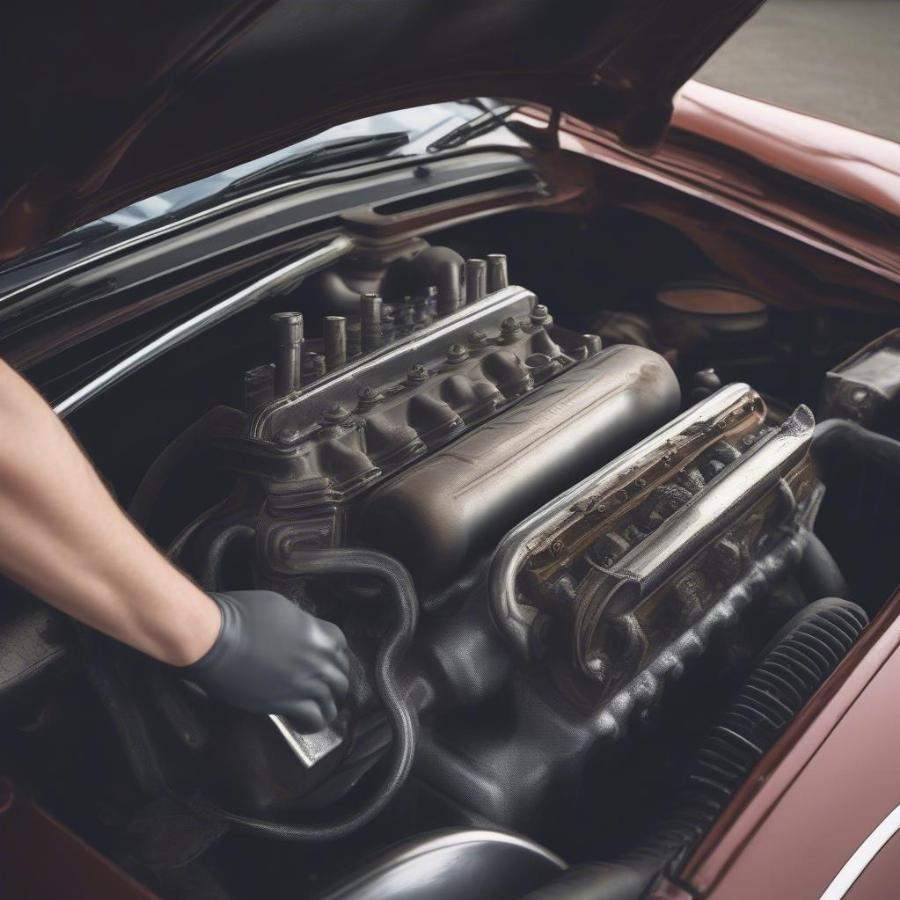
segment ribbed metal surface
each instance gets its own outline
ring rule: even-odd
[[[841,599],[824,599],[811,604],[789,623],[775,639],[720,721],[710,732],[696,756],[696,761],[683,792],[675,806],[677,812],[668,818],[664,826],[629,859],[647,861],[676,856],[689,848],[704,834],[758,761],[842,659],[867,623],[866,612],[855,604]]]

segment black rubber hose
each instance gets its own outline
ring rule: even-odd
[[[228,525],[217,534],[206,550],[198,578],[205,591],[220,591],[219,576],[226,553],[236,540],[249,540],[255,537],[256,529],[245,523],[238,522]]]
[[[405,782],[411,768],[415,753],[418,729],[418,717],[410,708],[398,684],[397,667],[415,632],[419,605],[413,581],[405,567],[394,558],[379,552],[347,548],[292,551],[280,570],[286,574],[308,577],[343,575],[374,578],[386,585],[395,602],[396,616],[391,631],[379,647],[375,668],[376,687],[386,707],[394,733],[393,754],[387,776],[365,807],[342,818],[320,824],[295,824],[252,818],[225,810],[205,800],[193,800],[192,805],[198,812],[221,819],[242,830],[276,839],[305,842],[330,841],[346,836],[369,822],[385,808]]]
[[[670,813],[642,844],[616,861],[574,867],[550,884],[527,895],[527,900],[577,900],[586,896],[610,900],[639,900],[662,873],[673,871],[708,830],[756,764],[839,663],[869,620],[863,608],[844,599],[824,598],[809,605],[788,622],[761,653],[761,658],[717,724],[710,730],[696,752],[686,780]]]
[[[900,442],[867,429],[854,422],[841,419],[829,419],[821,422],[815,427],[812,443],[812,453],[826,486],[832,476],[840,476],[847,456],[861,461],[875,463],[900,474]]]
[[[849,591],[847,583],[838,565],[824,543],[815,534],[810,533],[807,538],[807,542],[797,570],[797,579],[807,598],[830,597],[847,598]]]

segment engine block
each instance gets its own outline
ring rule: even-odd
[[[523,287],[509,286],[358,358],[304,387],[255,410],[247,434],[216,441],[217,464],[252,478],[265,492],[264,520],[292,520],[293,540],[313,546],[330,546],[346,541],[350,529],[349,512],[355,497],[521,402],[524,398],[599,352],[599,340],[556,326],[547,308]]]
[[[388,644],[383,586],[366,577],[303,572],[302,559],[348,547],[379,556],[404,572],[421,622],[403,666],[401,693],[422,719],[415,762],[419,777],[452,803],[496,823],[518,827],[541,810],[560,782],[574,783],[597,741],[620,737],[633,713],[658,701],[664,684],[706,647],[713,630],[734,622],[747,604],[765,599],[796,565],[823,492],[807,456],[814,420],[803,406],[781,423],[771,418],[761,397],[744,384],[728,385],[681,414],[681,387],[668,361],[648,348],[624,343],[603,349],[598,338],[559,325],[532,292],[502,279],[486,294],[477,278],[463,289],[462,270],[479,276],[485,265],[458,266],[443,252],[435,254],[443,288],[396,306],[388,319],[376,294],[360,296],[358,322],[345,315],[325,318],[322,339],[302,340],[299,313],[277,313],[276,365],[249,372],[246,411],[220,410],[203,434],[203,462],[233,475],[231,494],[186,529],[176,542],[176,557],[209,590],[239,578],[280,592],[345,630],[355,663],[350,711],[319,736],[298,735],[287,722],[232,721],[217,763],[244,807],[274,813],[338,800],[393,747],[377,665]],[[498,729],[441,724],[463,706]]]

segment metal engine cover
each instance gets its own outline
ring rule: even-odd
[[[676,376],[664,359],[648,349],[620,344],[601,352],[561,375],[510,409],[377,488],[362,506],[353,541],[383,550],[399,558],[413,575],[420,593],[427,595],[462,575],[466,565],[489,553],[506,530],[531,511],[649,433],[678,412],[680,392]]]
[[[775,428],[768,424],[765,404],[757,393],[744,384],[725,387],[526,520],[503,539],[492,565],[491,598],[495,620],[524,659],[567,658],[589,706],[608,713],[616,729],[639,694],[646,699],[656,694],[657,681],[681,668],[686,658],[702,649],[710,629],[734,618],[748,601],[770,589],[798,560],[823,491],[808,457],[814,419],[804,406]]]

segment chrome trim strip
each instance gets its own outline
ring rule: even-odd
[[[900,805],[898,805],[878,825],[852,855],[835,877],[821,896],[820,900],[839,900],[843,898],[864,870],[885,845],[900,829]]]
[[[272,185],[224,201],[131,237],[127,237],[110,246],[83,257],[16,288],[0,296],[0,305],[4,305],[18,297],[55,281],[62,281],[78,272],[106,259],[187,229],[206,220],[210,220],[244,206],[250,206],[260,201],[285,197],[300,189],[311,188],[336,189],[336,185],[362,177],[381,175],[383,171],[402,171],[404,162],[411,169],[423,161],[415,156],[401,156],[378,161],[365,161],[366,173],[353,172],[353,167],[320,175],[306,176]],[[455,150],[426,159],[430,165],[448,160],[454,161],[463,156],[475,156]],[[491,146],[480,149],[483,154],[511,152],[521,161],[522,156],[514,152],[520,148],[502,146],[498,148]]]
[[[433,833],[411,847],[407,848],[401,845],[391,855],[391,861],[395,866],[440,850],[461,848],[470,845],[488,844],[507,845],[522,849],[537,855],[561,871],[569,869],[568,864],[553,852],[528,838],[512,833],[483,828],[469,828]]]
[[[160,356],[209,328],[250,307],[273,291],[293,287],[307,275],[347,254],[353,248],[353,241],[346,237],[338,237],[321,247],[273,271],[235,293],[162,334],[96,377],[56,405],[53,410],[63,418],[126,377]]]

